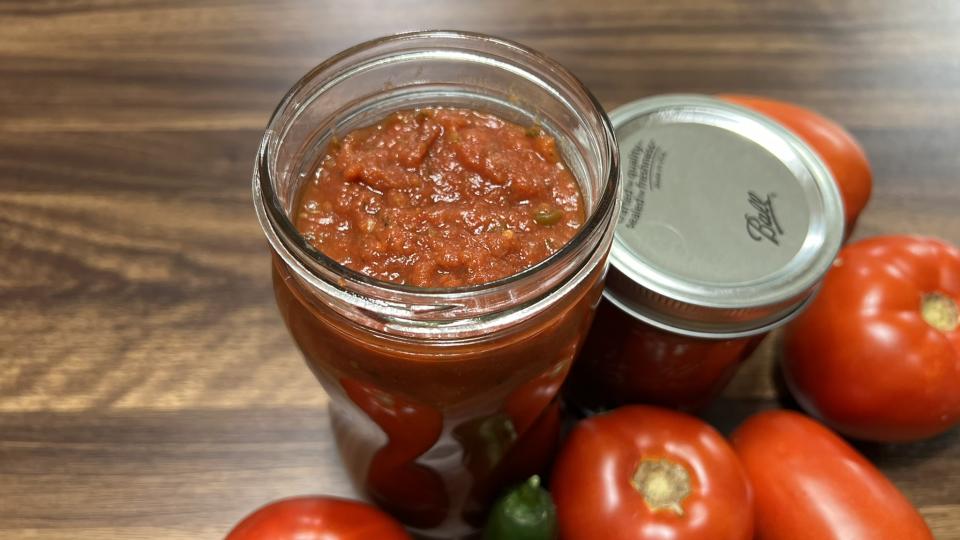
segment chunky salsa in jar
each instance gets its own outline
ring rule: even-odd
[[[452,538],[481,524],[489,503],[502,488],[540,471],[549,462],[560,434],[560,412],[556,396],[585,335],[602,286],[602,263],[591,269],[583,283],[556,303],[547,317],[516,328],[512,335],[484,344],[399,343],[348,324],[296,285],[288,269],[279,260],[275,266],[275,287],[281,312],[316,375],[331,394],[333,426],[347,469],[373,501],[416,529]],[[487,113],[460,108],[432,107],[395,112],[373,125],[357,129],[330,143],[300,195],[294,221],[298,230],[317,249],[344,266],[378,280],[422,288],[474,287],[512,276],[548,258],[573,239],[584,224],[586,213],[579,184],[560,156],[555,138],[536,126],[521,126]],[[467,523],[467,529],[456,529],[456,522]]]
[[[488,36],[444,30],[393,35],[364,43],[326,60],[292,87],[271,117],[259,148],[253,176],[254,207],[273,254],[273,286],[279,311],[309,366],[329,396],[330,418],[336,443],[351,479],[366,496],[406,524],[417,538],[475,538],[492,502],[503,489],[546,470],[562,429],[557,396],[586,335],[602,291],[607,258],[614,235],[619,183],[619,156],[611,122],[587,89],[559,64],[519,44]]]
[[[695,337],[654,327],[635,317],[629,310],[603,299],[597,309],[597,324],[591,329],[583,346],[583,352],[576,363],[575,376],[567,390],[570,401],[587,410],[597,410],[632,403],[647,403],[689,411],[699,411],[717,397],[735,375],[740,365],[759,345],[767,333],[728,339]]]
[[[420,287],[444,288],[480,285],[513,275],[551,256],[575,235],[586,218],[577,181],[562,161],[554,138],[535,126],[523,127],[489,114],[463,108],[436,108],[399,111],[374,125],[356,130],[331,143],[302,194],[295,226],[313,246],[342,265],[379,280]]]

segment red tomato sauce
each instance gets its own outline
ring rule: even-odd
[[[749,357],[767,334],[729,339],[714,339],[698,338],[661,330],[635,318],[604,298],[597,308],[596,321],[583,345],[583,351],[575,364],[566,391],[569,401],[588,409],[610,409],[630,403],[649,403],[689,411],[702,409],[720,394],[736,373],[741,363]]]
[[[396,112],[374,125],[359,129],[331,142],[302,193],[294,225],[314,247],[341,264],[379,280],[421,287],[456,287],[483,284],[513,275],[549,257],[571,240],[585,221],[584,203],[576,180],[559,155],[555,139],[536,127],[525,128],[489,114],[459,108],[428,108]]]

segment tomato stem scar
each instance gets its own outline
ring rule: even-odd
[[[684,466],[668,459],[643,459],[629,482],[642,495],[648,508],[653,511],[666,510],[682,517],[685,512],[681,502],[691,494],[691,481],[689,472]]]
[[[960,311],[956,301],[942,293],[936,292],[923,295],[921,303],[921,314],[925,322],[935,329],[944,332],[950,332],[956,330],[960,324]]]

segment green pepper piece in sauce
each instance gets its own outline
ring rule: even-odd
[[[533,219],[537,224],[547,226],[553,225],[561,221],[563,217],[563,211],[555,208],[543,208],[534,213]]]
[[[556,510],[550,494],[540,486],[540,478],[535,475],[522,484],[512,489],[495,503],[488,518],[483,534],[483,540],[555,540],[558,536]]]

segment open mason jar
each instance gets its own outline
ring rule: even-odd
[[[420,32],[378,39],[344,51],[312,70],[289,91],[271,118],[257,156],[253,180],[255,210],[273,251],[274,289],[281,314],[315,375],[329,394],[332,423],[340,452],[355,483],[374,501],[423,537],[464,538],[478,530],[490,500],[505,486],[540,471],[550,460],[560,429],[557,394],[583,341],[601,294],[606,258],[611,244],[618,207],[618,152],[612,128],[600,105],[573,75],[545,56],[514,43],[488,36],[456,32]],[[490,113],[519,124],[535,124],[554,137],[565,162],[578,181],[586,207],[587,219],[574,238],[550,257],[517,274],[478,286],[444,289],[418,288],[375,280],[335,262],[312,247],[291,223],[301,189],[310,176],[311,168],[332,138],[372,123],[393,112],[430,106],[462,107]]]

